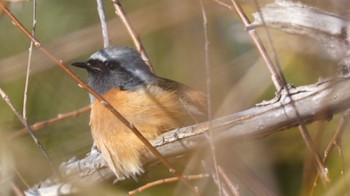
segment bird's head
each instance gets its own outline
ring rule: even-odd
[[[115,88],[119,88],[123,90],[127,90],[132,89],[141,85],[144,85],[151,81],[155,79],[155,75],[149,70],[149,68],[138,53],[134,50],[128,47],[109,47],[98,51],[91,55],[87,61],[83,62],[76,62],[71,64],[77,67],[86,69],[88,73],[89,86],[97,92],[102,95],[109,91],[110,89]]]

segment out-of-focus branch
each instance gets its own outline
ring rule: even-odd
[[[145,190],[151,188],[155,186],[164,184],[178,181],[179,180],[175,177],[171,177],[173,178],[168,178],[155,181],[147,184],[134,190],[128,192],[130,193],[127,193],[131,196],[136,195],[138,193],[140,193]],[[210,176],[207,174],[197,174],[199,175],[194,175],[182,176],[185,178],[189,180],[196,180],[204,178],[208,178]]]
[[[247,28],[251,25],[251,23],[249,19],[245,13],[242,8],[236,0],[231,0],[232,2],[232,6],[226,4],[220,1],[216,0],[215,2],[216,2],[220,5],[226,7],[230,11],[238,15],[244,25],[250,36],[260,55],[264,61],[268,69],[271,74],[271,78],[274,85],[277,91],[279,91],[286,86],[286,82],[284,79],[279,67],[274,64],[271,59],[269,54],[268,53],[259,36],[255,29],[251,29]]]
[[[86,106],[77,110],[62,114],[58,114],[58,116],[53,118],[35,123],[30,126],[34,132],[39,130],[43,128],[51,125],[61,121],[62,120],[69,118],[76,117],[82,114],[87,112],[91,109],[90,105],[88,106]],[[27,128],[24,128],[11,134],[8,138],[10,140],[11,140],[17,137],[22,136],[28,133],[26,129]]]
[[[105,13],[103,2],[102,0],[97,0],[97,8],[100,20],[102,33],[103,40],[104,46],[104,48],[106,48],[110,46],[110,39],[107,25]]]
[[[23,124],[35,143],[44,155],[48,161],[51,167],[53,172],[56,173],[55,169],[56,170],[52,160],[47,151],[42,144],[38,139],[32,130],[28,123],[23,117],[16,109],[13,104],[12,104],[10,99],[6,93],[0,88],[0,95],[2,98],[7,104],[11,109],[15,115],[16,115],[20,122]],[[0,1],[0,5],[2,5],[1,3]]]
[[[244,111],[213,120],[213,124],[214,138],[216,142],[226,140],[234,142],[267,136],[297,125],[298,121],[292,106],[285,92],[281,91],[282,97],[263,103]],[[319,82],[315,84],[290,89],[290,93],[294,101],[295,106],[300,113],[300,116],[304,123],[308,123],[319,120],[328,120],[326,119],[317,119],[317,117],[330,117],[336,113],[343,111],[350,107],[350,92],[346,89],[350,89],[350,78],[338,78]],[[166,157],[173,157],[177,155],[187,154],[193,150],[206,144],[205,133],[209,128],[209,122],[205,122],[200,124],[178,129],[165,133],[152,142],[153,146]],[[108,168],[100,154],[97,150],[93,150],[88,156],[80,160],[74,158],[67,162],[61,165],[61,175],[67,178],[72,182],[86,185],[87,184],[110,180],[115,178],[112,171]],[[34,189],[27,193],[44,190],[53,189],[59,184],[68,188],[68,184],[55,181],[53,177],[39,184],[44,189]],[[150,153],[144,156],[143,162],[146,170],[158,162],[157,158]]]
[[[349,19],[320,9],[303,4],[290,1],[275,1],[274,3],[266,5],[261,9],[261,13],[254,13],[253,16],[255,20],[248,29],[263,25],[264,23],[270,27],[279,29],[285,32],[294,34],[303,35],[317,40],[326,45],[327,52],[335,59],[342,60],[349,47],[348,36],[349,38],[350,32]],[[263,20],[259,17],[263,15]]]
[[[133,25],[130,22],[119,0],[112,0],[114,6],[116,11],[115,13],[117,14],[123,23],[131,37],[137,50],[140,54],[142,58],[148,66],[151,71],[154,72],[154,70],[151,61],[150,61],[145,49],[144,48],[141,42],[141,40],[139,36],[134,29]]]
[[[192,5],[194,1],[185,1],[181,3],[169,0],[143,8],[129,13],[128,16],[133,22],[134,27],[144,35],[178,24],[182,22],[190,20],[197,16],[196,7]],[[97,50],[102,48],[102,44],[101,37],[95,35],[99,35],[101,31],[101,24],[96,24],[56,39],[54,42],[45,44],[50,51],[61,58],[65,62],[71,61],[77,57],[95,52]],[[26,62],[24,60],[28,55],[27,49],[25,52],[0,60],[0,83],[1,85],[22,77],[25,73]],[[119,18],[115,18],[107,21],[107,26],[112,27],[108,29],[110,38],[113,40],[118,40],[118,44],[124,44],[130,39],[128,34],[120,29],[124,29],[123,24],[118,23]],[[36,64],[31,69],[32,74],[52,67],[55,65],[41,53],[36,53],[32,59],[32,64]],[[208,15],[215,14],[220,14],[217,12],[213,12],[213,9],[208,9]],[[162,10],[162,17],[160,18],[156,13]]]
[[[337,79],[324,81],[311,85],[294,88],[289,90],[294,101],[295,109],[290,105],[290,98],[286,96],[286,92],[281,91],[281,96],[271,101],[262,103],[257,106],[244,111],[220,118],[213,121],[213,126],[215,134],[215,141],[219,141],[228,140],[234,142],[258,137],[267,136],[297,125],[299,122],[295,114],[294,109],[298,110],[301,119],[304,123],[308,123],[318,120],[319,117],[330,117],[334,114],[345,110],[350,107],[350,93],[348,90],[350,86],[350,78],[341,78]],[[341,61],[348,48],[347,34],[349,20],[321,10],[289,1],[276,1],[275,3],[265,6],[262,10],[261,14],[264,18],[264,22],[269,26],[281,29],[287,32],[302,35],[306,35],[321,41],[330,48],[329,53],[335,58]],[[93,150],[88,156],[80,160],[74,158],[67,162],[61,165],[61,172],[63,176],[70,180],[68,183],[58,181],[53,177],[40,184],[40,189],[34,188],[26,193],[41,193],[41,191],[61,191],[63,186],[68,193],[74,192],[75,186],[71,185],[76,183],[85,185],[108,180],[113,180],[115,177],[106,165],[98,150]],[[186,154],[193,150],[206,144],[206,140],[204,134],[209,128],[209,123],[205,122],[197,125],[174,130],[164,134],[151,143],[166,157],[172,157],[179,155]],[[144,156],[143,162],[146,170],[147,170],[159,161],[149,153]],[[259,14],[254,14],[255,20],[247,29],[254,28],[262,24]]]
[[[29,39],[33,42],[35,46],[53,62],[59,67],[76,82],[76,83],[87,91],[99,101],[103,104],[103,106],[107,109],[116,117],[145,145],[147,149],[151,152],[168,168],[170,172],[174,175],[191,190],[195,193],[198,193],[187,180],[181,177],[181,173],[178,172],[166,158],[164,158],[162,154],[158,152],[146,138],[142,135],[138,129],[134,126],[116,109],[101,95],[98,93],[83,81],[69,68],[60,60],[51,53],[51,52],[41,45],[37,38],[30,34],[28,31],[11,12],[11,11],[0,2],[0,7],[6,14],[15,26]],[[30,127],[27,123],[23,122],[26,128],[28,129],[37,145],[40,147],[48,159],[49,157],[45,150],[41,147],[40,143],[35,137]],[[5,95],[1,94],[4,100],[7,101]],[[19,118],[18,114],[14,111]]]
[[[288,88],[286,80],[282,72],[277,58],[275,58],[275,62],[273,63],[270,57],[257,32],[255,28],[247,28],[252,25],[244,11],[237,1],[237,0],[232,0],[232,6],[227,5],[219,1],[217,1],[219,4],[227,8],[232,12],[237,13],[239,17],[242,21],[250,36],[252,40],[259,52],[267,67],[271,74],[272,81],[276,88],[278,92],[282,89],[286,90],[287,97],[291,98]],[[294,105],[292,100],[291,104],[295,110],[299,126],[298,127],[300,131],[302,137],[308,149],[312,154],[319,173],[321,173],[322,179],[326,186],[329,182],[328,172],[322,162],[315,145],[307,129],[299,115],[299,112]],[[260,17],[262,25],[265,25],[264,17],[259,8],[259,12],[257,13]],[[272,50],[272,54],[276,57],[276,53],[274,48],[271,43]],[[272,40],[269,32],[267,32],[270,44]],[[256,0],[255,2],[258,8],[259,6]]]

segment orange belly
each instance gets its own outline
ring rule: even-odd
[[[196,105],[201,104],[205,104],[205,97],[195,91],[189,90],[184,91],[181,98],[178,93],[164,91],[164,90],[156,86],[151,88],[141,88],[137,90],[124,91],[117,89],[113,89],[104,95],[105,99],[142,133],[145,138],[151,140],[158,136],[163,132],[169,131],[175,128],[192,124],[197,121],[191,113],[194,106],[187,107],[196,99]],[[90,124],[94,141],[97,146],[110,167],[117,177],[133,177],[143,172],[140,158],[145,148],[141,141],[116,117],[97,100],[92,105],[92,109],[90,119]]]

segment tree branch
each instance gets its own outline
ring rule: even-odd
[[[349,47],[347,39],[349,20],[331,13],[309,6],[289,1],[277,1],[262,8],[261,13],[254,14],[254,21],[247,29],[263,25],[260,15],[264,17],[265,24],[271,27],[280,29],[289,33],[304,35],[320,41],[327,46],[329,54],[337,60],[343,60]],[[267,136],[298,125],[298,120],[294,109],[290,103],[290,97],[286,96],[286,92],[282,90],[280,96],[244,111],[219,118],[212,121],[215,142],[226,140],[234,142]],[[288,89],[301,118],[304,123],[310,123],[319,120],[328,120],[335,114],[350,108],[350,78],[337,78],[321,81],[315,84]],[[111,181],[116,178],[113,173],[108,167],[96,148],[92,148],[91,152],[83,159],[73,158],[67,162],[61,164],[60,171],[66,182],[61,182],[54,176],[49,178],[27,191],[27,195],[35,195],[47,193],[73,193],[77,191],[78,186],[87,186],[99,182]],[[168,158],[186,154],[205,145],[207,140],[204,134],[209,129],[209,121],[200,124],[178,129],[165,133],[151,143],[164,156]],[[148,153],[143,156],[143,164],[146,171],[159,162],[154,155]],[[116,179],[120,181],[125,179]]]
[[[265,101],[250,109],[213,120],[214,139],[216,142],[226,140],[233,142],[237,142],[243,139],[245,140],[267,136],[297,125],[297,120],[295,113],[285,92],[281,91],[281,96],[268,101]],[[328,120],[335,114],[345,110],[350,107],[350,78],[337,78],[323,81],[310,85],[290,89],[290,92],[302,119],[305,123],[309,123],[319,120]],[[58,182],[56,177],[52,177],[42,182],[38,185],[39,189],[34,187],[30,190],[28,190],[27,195],[36,195],[45,191],[61,191],[65,188],[71,192],[78,189],[71,184],[84,184],[84,186],[94,183],[113,180],[115,177],[113,173],[106,165],[103,159],[97,149],[93,148],[91,152],[84,158],[80,160],[73,158],[66,163],[62,163],[60,169],[61,174],[68,182]],[[205,122],[200,124],[173,130],[162,135],[152,142],[153,146],[167,158],[186,154],[206,144],[205,133],[209,127],[209,122]],[[146,171],[159,162],[151,153],[146,153],[143,158],[143,163]],[[116,179],[120,181],[125,179]]]
[[[347,40],[350,31],[349,26],[349,19],[323,10],[300,3],[296,3],[291,1],[275,1],[274,3],[266,5],[262,8],[260,13],[254,13],[253,16],[255,20],[248,29],[266,24],[270,27],[279,29],[285,32],[294,34],[303,35],[317,40],[326,45],[327,52],[335,59],[340,59],[344,58],[345,54],[348,50],[349,46],[349,42]],[[262,16],[263,20],[259,17]]]

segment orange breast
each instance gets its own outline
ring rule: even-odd
[[[144,88],[136,90],[124,91],[117,89],[113,89],[104,95],[105,99],[114,107],[145,136],[148,140],[152,140],[163,132],[171,130],[178,127],[182,127],[191,124],[195,122],[188,106],[196,99],[201,100],[205,100],[201,94],[196,95],[195,91],[188,90],[183,96],[179,96],[180,93],[168,92],[156,86]],[[111,168],[118,177],[124,176],[127,177],[132,177],[142,172],[140,157],[143,150],[145,150],[143,145],[136,136],[109,111],[99,101],[95,101],[92,105],[92,109],[90,119],[92,134],[95,143],[102,153],[103,156]]]

